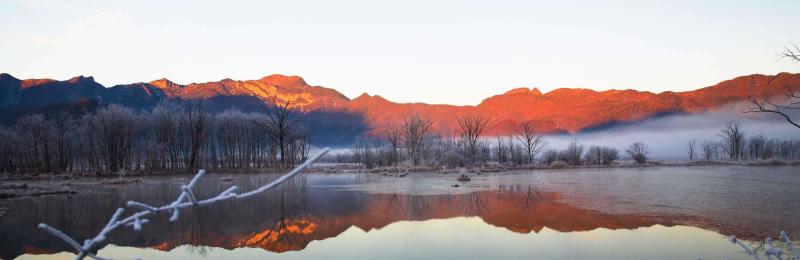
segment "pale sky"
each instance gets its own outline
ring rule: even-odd
[[[225,78],[256,79],[274,73],[303,76],[310,84],[335,88],[352,99],[363,92],[380,95],[394,101],[477,105],[483,98],[517,87],[537,87],[545,92],[559,87],[576,87],[596,89],[634,89],[658,92],[691,90],[741,75],[798,72],[800,65],[778,57],[781,47],[800,42],[800,1],[607,1],[571,1],[445,1],[424,0],[388,1],[285,1],[12,1],[0,1],[0,70],[20,78],[42,78],[65,79],[79,75],[90,75],[106,86],[168,78],[179,83],[215,81]]]

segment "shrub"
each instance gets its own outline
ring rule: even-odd
[[[647,159],[647,155],[649,152],[645,144],[640,142],[636,142],[631,145],[626,151],[632,158],[634,160],[639,164],[643,164],[646,163]]]
[[[601,153],[602,163],[605,165],[609,165],[613,163],[617,158],[618,160],[618,150],[613,148],[605,147],[603,147]]]
[[[568,165],[568,163],[564,161],[558,160],[556,161],[552,161],[554,162],[550,163],[550,167],[556,169],[562,169],[567,167]]]

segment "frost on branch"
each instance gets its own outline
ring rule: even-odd
[[[135,201],[128,201],[126,206],[140,209],[141,210],[127,217],[120,219],[124,212],[124,208],[118,208],[111,218],[102,230],[93,238],[85,240],[82,245],[72,238],[59,230],[44,223],[40,223],[38,227],[63,240],[77,251],[76,259],[83,259],[87,257],[94,259],[105,259],[92,253],[95,246],[106,240],[106,235],[110,232],[120,227],[130,227],[135,231],[141,230],[143,225],[149,222],[146,217],[163,212],[169,212],[172,216],[168,219],[173,222],[178,220],[182,208],[203,206],[230,199],[244,199],[258,194],[276,187],[299,173],[304,169],[308,167],[315,161],[325,155],[330,150],[326,148],[302,164],[298,166],[288,173],[269,183],[258,188],[241,194],[237,193],[238,189],[235,185],[231,187],[211,198],[200,200],[195,196],[193,188],[201,177],[205,174],[205,170],[199,170],[189,183],[181,186],[181,193],[175,201],[163,206],[154,206]]]
[[[792,257],[784,258],[784,251],[774,246],[773,239],[768,237],[764,243],[766,248],[764,251],[763,255],[767,257],[767,259],[777,259],[800,260],[800,254],[798,254],[798,250],[793,243],[785,231],[781,231],[780,236],[779,236],[786,244],[786,249],[792,253]],[[730,236],[729,241],[742,247],[748,255],[752,256],[756,260],[762,259],[755,250],[747,246],[734,236]]]

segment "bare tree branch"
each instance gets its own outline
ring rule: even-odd
[[[787,87],[786,93],[784,95],[786,104],[777,104],[772,102],[769,97],[763,97],[759,98],[752,96],[747,98],[747,100],[751,106],[743,113],[769,113],[776,114],[782,117],[793,126],[800,128],[800,122],[796,121],[787,113],[783,110],[791,110],[800,109],[800,94]],[[784,58],[788,58],[796,62],[800,62],[800,46],[795,44],[790,47],[784,46],[783,50],[779,55]]]
[[[523,123],[520,128],[517,132],[517,138],[521,141],[527,155],[526,162],[530,164],[534,162],[535,158],[541,151],[546,145],[544,139],[542,135],[538,134],[533,125],[532,122],[528,121]]]
[[[794,44],[790,47],[784,46],[783,50],[779,55],[784,58],[788,58],[796,62],[800,62],[800,47],[796,44]]]
[[[402,134],[406,151],[411,159],[414,166],[416,166],[420,164],[426,148],[426,139],[428,137],[432,124],[431,120],[424,118],[418,114],[414,113],[414,114],[407,115],[403,123],[403,130]]]
[[[489,119],[480,116],[476,114],[471,115],[466,115],[458,119],[458,123],[461,130],[460,136],[465,145],[468,150],[468,154],[473,162],[476,158],[477,150],[477,142],[480,137],[488,124]]]
[[[298,139],[300,138],[298,131],[299,126],[302,121],[296,114],[295,108],[290,101],[281,101],[276,97],[272,97],[272,104],[268,113],[268,124],[263,124],[259,122],[252,122],[256,125],[263,129],[270,138],[279,149],[280,153],[280,163],[283,168],[289,165],[287,153],[287,148]]]
[[[788,122],[795,127],[800,128],[800,122],[796,121],[792,118],[784,111],[781,109],[800,109],[800,107],[796,107],[796,105],[800,100],[794,102],[790,102],[789,105],[779,105],[775,104],[767,98],[762,98],[748,97],[747,100],[751,106],[746,110],[742,112],[747,113],[769,113],[776,114],[784,118]],[[790,92],[786,94],[789,97],[796,98],[797,94]]]

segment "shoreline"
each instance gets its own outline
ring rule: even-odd
[[[404,166],[378,167],[370,169],[366,169],[362,167],[327,167],[325,173],[412,173],[421,172],[440,173],[444,174],[451,173],[481,173],[504,172],[522,170],[551,170],[556,169],[560,170],[579,169],[603,169],[626,168],[676,167],[691,167],[714,166],[741,166],[754,167],[777,166],[800,166],[800,161],[796,160],[759,160],[737,161],[703,160],[691,161],[651,161],[644,164],[637,164],[632,161],[624,161],[610,165],[567,165],[559,166],[537,165],[507,165],[487,164],[475,166],[453,167],[427,166]]]
[[[587,165],[556,167],[541,165],[526,165],[518,166],[487,164],[478,166],[453,168],[426,166],[410,167],[411,166],[385,167],[368,169],[352,164],[341,164],[321,163],[310,168],[307,172],[318,174],[371,174],[384,177],[401,178],[413,173],[444,174],[473,174],[477,175],[486,174],[536,170],[557,170],[567,172],[571,170],[597,169],[644,168],[667,167],[698,167],[721,166],[762,167],[779,167],[800,165],[800,161],[760,160],[754,161],[653,161],[643,164],[623,161],[612,165]],[[160,178],[178,178],[189,177],[193,175],[180,172],[167,172],[154,174],[99,175],[79,174],[26,174],[14,175],[7,173],[0,173],[0,200],[25,198],[52,195],[72,196],[80,192],[72,188],[72,184],[87,185],[99,185],[110,187],[140,184],[147,180],[152,180]],[[277,169],[254,169],[248,170],[208,171],[212,175],[219,176],[224,181],[228,181],[238,175],[263,174],[280,174],[284,171]]]

